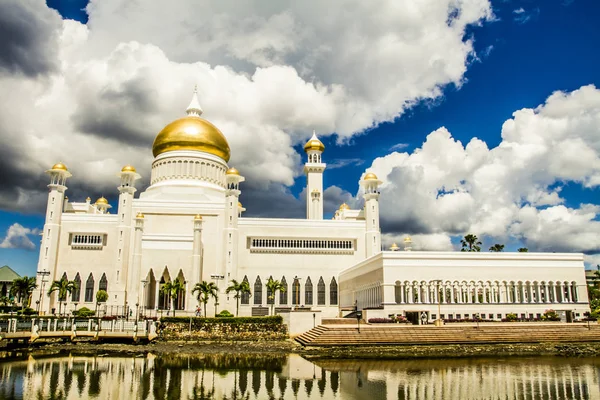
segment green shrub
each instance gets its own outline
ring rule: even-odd
[[[259,324],[274,325],[283,323],[283,318],[279,315],[275,316],[257,317],[244,317],[218,318],[211,317],[207,318],[203,317],[163,317],[159,320],[164,323],[174,323],[189,324],[191,319],[194,326],[210,324]]]
[[[86,317],[91,317],[95,315],[95,311],[85,307],[80,308],[80,309],[73,311],[73,316],[77,317],[88,318]]]
[[[37,311],[32,308],[29,307],[25,308],[25,309],[17,311],[17,315],[21,315],[25,316],[36,315],[37,313]]]
[[[517,320],[518,318],[516,314],[512,313],[508,313],[507,315],[506,313],[506,320],[510,322],[518,321]]]
[[[104,290],[98,290],[98,292],[96,294],[96,299],[98,303],[103,303],[107,301],[109,296],[108,297],[108,293]]]
[[[542,316],[542,320],[549,321],[560,321],[560,318],[556,311],[549,309],[550,310],[546,310]]]
[[[221,312],[216,315],[216,317],[222,318],[226,318],[235,317],[230,312],[226,310],[222,310]]]

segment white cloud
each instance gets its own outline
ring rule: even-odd
[[[491,237],[500,241],[516,238],[532,250],[549,251],[579,251],[591,254],[600,252],[600,206],[585,204],[575,208],[565,206],[561,193],[562,186],[567,183],[577,184],[592,190],[600,185],[600,90],[590,85],[571,92],[555,92],[541,105],[533,109],[518,110],[502,126],[502,143],[490,150],[485,143],[474,137],[465,145],[454,139],[444,127],[430,133],[424,144],[410,154],[394,152],[374,160],[368,170],[376,173],[384,182],[381,188],[382,227],[392,235],[399,233],[457,235],[468,233]]]
[[[513,13],[516,14],[520,14],[525,13],[525,11],[523,7],[519,7],[521,8],[515,9],[514,8]]]
[[[382,236],[382,240],[385,250],[389,249],[393,243],[396,243],[400,250],[405,250],[404,240],[406,237],[410,237],[412,242],[411,245],[412,250],[419,251],[450,251],[454,250],[450,236],[442,233],[430,234],[420,234],[412,235],[405,233],[401,234],[385,234]]]
[[[39,229],[34,229],[26,228],[16,222],[8,228],[8,229],[5,237],[0,244],[0,248],[16,249],[35,250],[36,246],[29,237],[31,235],[35,235],[39,234]]]
[[[408,147],[410,145],[407,143],[398,143],[396,144],[395,144],[389,148],[389,151],[399,151],[404,149]]]
[[[475,57],[471,35],[465,36],[466,28],[493,18],[489,0],[429,0],[421,2],[388,0],[375,6],[356,0],[285,2],[190,1],[140,3],[121,0],[92,1],[88,7],[89,25],[63,20],[55,13],[34,0],[1,2],[0,15],[23,15],[23,24],[10,24],[4,38],[30,37],[20,51],[24,54],[37,54],[39,58],[24,57],[11,65],[5,54],[0,55],[0,79],[4,92],[12,94],[0,109],[0,133],[6,146],[0,165],[7,172],[0,180],[0,207],[6,209],[42,209],[44,200],[46,179],[41,172],[60,159],[68,165],[74,176],[69,182],[69,196],[73,199],[114,192],[114,173],[125,163],[133,163],[147,181],[151,159],[150,147],[154,137],[166,123],[182,115],[194,83],[198,85],[205,116],[223,130],[232,148],[232,163],[249,179],[269,184],[290,185],[301,172],[300,157],[292,147],[306,140],[313,128],[325,134],[336,132],[341,143],[381,122],[392,120],[420,100],[440,98],[445,85],[461,85],[469,61]],[[246,151],[259,145],[259,151]]]

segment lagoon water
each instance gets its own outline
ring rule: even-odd
[[[137,356],[55,356],[51,358],[30,358],[0,362],[0,399],[255,399],[538,399],[600,399],[600,359],[553,358],[535,358],[404,360],[324,360],[311,362],[298,355],[273,355],[257,356],[226,354],[201,356],[148,354]]]

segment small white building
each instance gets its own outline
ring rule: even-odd
[[[477,316],[485,320],[500,320],[510,313],[516,314],[518,318],[539,318],[546,310],[553,309],[567,320],[581,318],[589,307],[584,269],[583,254],[573,253],[450,252],[384,251],[340,273],[340,305],[342,309],[354,309],[365,310],[369,318],[403,314],[413,321],[443,319],[471,319]]]

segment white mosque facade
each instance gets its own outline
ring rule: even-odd
[[[372,315],[383,315],[422,312],[435,319],[443,302],[446,317],[482,313],[497,316],[512,312],[539,314],[550,307],[581,315],[589,309],[585,281],[583,258],[582,254],[505,253],[480,254],[396,251],[382,251],[379,223],[379,187],[382,182],[372,173],[365,173],[361,181],[365,206],[357,211],[343,204],[331,220],[323,220],[323,174],[326,167],[321,158],[325,147],[315,135],[305,144],[307,159],[304,168],[307,179],[306,219],[246,218],[239,198],[245,177],[228,165],[230,150],[225,136],[211,123],[201,117],[202,111],[195,94],[185,116],[167,125],[154,140],[150,186],[136,197],[136,182],[141,176],[128,164],[117,175],[120,180],[118,204],[113,211],[104,196],[95,202],[70,202],[65,195],[70,171],[60,162],[47,171],[50,178],[48,202],[38,265],[38,286],[44,292],[50,283],[64,277],[77,283],[78,289],[61,301],[68,310],[84,307],[95,309],[97,290],[106,290],[110,298],[102,305],[105,310],[169,310],[170,304],[160,290],[162,284],[176,279],[184,283],[186,290],[179,293],[174,303],[179,315],[193,314],[199,305],[191,289],[200,281],[214,281],[220,289],[218,310],[236,311],[236,298],[224,292],[231,280],[248,281],[253,294],[240,298],[240,315],[265,315],[274,300],[274,307],[281,312],[298,308],[319,311],[324,318],[338,316],[346,309],[369,309]],[[42,313],[57,311],[59,301],[54,293],[49,298],[38,291],[33,298]],[[287,290],[278,293],[270,301],[265,284],[270,277],[283,283]],[[214,315],[212,300],[207,315]]]

